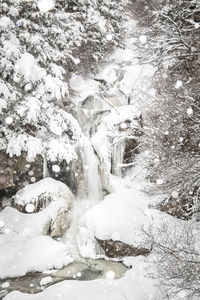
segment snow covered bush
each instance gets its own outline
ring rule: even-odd
[[[27,152],[28,160],[33,160],[37,154],[41,154],[49,160],[63,160],[70,161],[76,158],[73,146],[81,137],[81,132],[77,122],[72,116],[65,111],[62,102],[68,96],[68,80],[73,72],[84,73],[95,66],[108,49],[118,44],[120,37],[122,7],[127,0],[115,1],[95,1],[89,0],[67,1],[57,0],[48,12],[41,2],[20,0],[14,1],[0,0],[0,45],[1,49],[0,58],[0,112],[1,116],[0,127],[0,149],[5,149],[10,156],[19,156],[22,151]]]
[[[149,163],[150,177],[162,191],[169,192],[169,197],[173,197],[175,201],[181,198],[181,202],[185,198],[193,207],[194,212],[198,212],[200,204],[199,193],[200,183],[199,178],[200,156],[200,148],[199,137],[200,131],[199,120],[200,116],[199,107],[199,79],[200,67],[198,54],[200,50],[200,28],[199,24],[200,18],[200,4],[196,1],[153,1],[135,1],[134,16],[138,18],[138,30],[136,38],[140,51],[140,59],[144,62],[149,62],[153,64],[157,67],[157,74],[154,75],[153,86],[156,92],[152,96],[151,106],[144,110],[145,130],[144,135],[144,146],[149,152]]]
[[[199,234],[199,227],[192,223],[184,222],[186,223],[178,223],[174,226],[169,227],[167,223],[162,222],[156,231],[151,229],[145,232],[148,242],[152,244],[153,250],[153,255],[149,258],[153,268],[151,276],[158,279],[162,287],[164,287],[165,295],[162,295],[162,299],[171,299],[175,300],[182,299],[188,300],[199,299],[200,294],[199,283],[200,285],[199,272],[200,255]]]

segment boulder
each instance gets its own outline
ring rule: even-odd
[[[14,199],[14,205],[19,211],[29,213],[33,213],[42,210],[48,206],[52,201],[56,201],[61,198],[66,200],[65,203],[65,208],[68,212],[70,210],[73,204],[74,197],[72,193],[69,189],[68,186],[61,182],[48,177],[37,182],[26,186],[15,194]]]
[[[64,207],[59,210],[57,215],[54,221],[52,222],[50,230],[50,236],[53,238],[58,238],[63,236],[64,232],[70,227],[71,223],[71,219],[69,215],[69,209]]]
[[[150,249],[139,247],[135,247],[123,242],[118,240],[117,241],[111,240],[113,239],[105,240],[101,240],[97,238],[96,239],[98,243],[104,251],[105,255],[110,258],[121,258],[126,256],[130,256],[147,255],[149,252],[150,254]]]

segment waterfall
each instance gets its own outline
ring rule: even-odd
[[[122,175],[122,169],[121,165],[123,164],[124,156],[125,147],[125,143],[124,141],[122,142],[118,142],[113,144],[112,148],[111,159],[111,173],[114,175],[121,177]]]
[[[99,169],[99,161],[96,155],[89,139],[85,138],[82,155],[83,163],[84,176],[86,187],[87,192],[87,196],[90,198],[94,198],[94,200],[101,200],[103,197],[101,179]]]

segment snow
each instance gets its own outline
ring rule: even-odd
[[[48,207],[41,211],[37,213],[30,214],[26,214],[22,213],[15,209],[11,207],[7,207],[3,209],[0,213],[1,230],[3,234],[0,235],[0,244],[11,241],[27,239],[34,236],[48,233],[50,224],[54,221],[60,210],[66,206],[66,202],[65,199],[59,199],[50,203]],[[6,229],[9,233],[9,235],[6,234]]]
[[[171,195],[172,195],[173,198],[177,199],[179,196],[179,192],[177,191],[172,191]]]
[[[47,277],[42,278],[40,282],[40,285],[43,286],[48,284],[52,282],[53,280],[51,276],[47,276]]]
[[[0,212],[1,231],[0,238],[0,278],[22,276],[31,271],[42,271],[54,268],[61,268],[71,262],[72,258],[68,253],[68,249],[67,245],[60,242],[57,242],[47,236],[42,236],[48,234],[51,224],[55,221],[56,217],[61,210],[66,207],[66,201],[64,198],[60,198],[55,201],[51,202],[48,207],[38,213],[26,214],[21,213],[15,209],[7,206],[3,211]]]
[[[141,110],[134,96],[148,84],[155,71],[154,67],[150,65],[141,66],[135,56],[134,39],[128,39],[126,48],[115,51],[102,66],[96,76],[86,78],[76,74],[72,75],[69,84],[75,95],[72,100],[77,106],[89,96],[96,96],[102,87],[97,80],[102,79],[106,81],[105,96],[114,105],[123,105],[130,95],[134,101],[134,105],[124,105],[112,110],[107,116],[103,116],[95,134],[91,140],[104,168],[103,178],[109,177],[111,188],[107,190],[112,193],[105,197],[103,201],[96,203],[100,198],[99,194],[98,162],[90,143],[82,144],[85,151],[85,173],[88,178],[88,185],[89,199],[77,199],[72,216],[72,224],[61,241],[56,241],[47,236],[49,229],[62,209],[66,207],[70,209],[74,200],[73,195],[65,185],[50,178],[46,178],[40,182],[27,186],[15,195],[15,204],[25,205],[25,210],[30,214],[23,214],[10,207],[5,208],[0,214],[0,278],[20,276],[36,271],[47,272],[64,266],[72,262],[75,257],[80,259],[80,254],[84,257],[97,258],[95,246],[96,242],[94,238],[118,240],[136,247],[148,247],[152,246],[145,243],[143,231],[151,226],[157,233],[162,223],[168,224],[169,228],[175,230],[186,223],[149,207],[158,200],[146,195],[141,189],[148,184],[141,180],[142,168],[129,171],[131,176],[124,179],[115,177],[110,174],[111,161],[110,156],[112,143],[125,136],[129,129],[126,120],[131,119],[130,129],[139,127],[138,119],[141,115]],[[6,296],[4,300],[64,299],[103,300],[113,299],[118,300],[145,300],[158,299],[156,281],[147,277],[147,258],[143,257],[131,258],[124,258],[124,262],[132,267],[123,278],[116,280],[116,273],[112,270],[107,270],[105,278],[88,282],[65,281],[48,288],[41,293],[32,295],[15,291]],[[45,102],[41,102],[35,97],[27,98],[29,108],[27,112],[23,104],[17,109],[20,116],[27,114],[27,120],[31,123],[38,122],[41,108],[47,112],[50,133],[57,136],[42,144],[37,137],[28,137],[22,133],[8,145],[8,152],[19,155],[22,150],[32,149],[28,151],[28,160],[33,160],[37,153],[42,153],[47,149],[47,158],[55,162],[63,159],[76,158],[74,147],[65,142],[63,136],[68,127],[63,120],[67,119],[66,115],[60,115],[54,118],[50,105]],[[12,42],[3,45],[9,49],[8,55],[15,55],[18,59],[15,65],[16,73],[14,80],[19,83],[21,74],[24,81],[32,81],[25,86],[25,91],[29,91],[34,83],[42,78],[46,90],[40,93],[50,93],[52,98],[60,99],[68,92],[68,86],[57,80],[64,77],[64,69],[51,65],[52,75],[48,75],[37,63],[37,59],[29,53],[19,54]],[[97,12],[88,9],[88,13],[91,17],[91,22],[98,22],[106,39],[110,42],[113,38],[113,34],[105,31],[104,19],[100,20]],[[33,213],[35,208],[34,204],[41,197],[51,198],[51,203],[43,210],[37,213]],[[41,12],[46,12],[52,9],[55,4],[53,0],[38,0],[38,7]],[[44,286],[52,282],[52,277],[48,276],[41,280],[40,285]],[[139,42],[144,46],[149,38],[145,35],[139,35]],[[5,99],[10,98],[10,92],[3,86],[3,95]],[[52,167],[53,172],[60,172],[60,166],[55,163]],[[147,94],[154,97],[157,91],[153,89],[149,89]],[[182,80],[176,82],[175,88],[179,89],[182,85]],[[192,108],[187,108],[188,117],[193,114]],[[155,180],[158,185],[163,184],[163,178]],[[179,192],[173,190],[172,197],[177,198]],[[75,64],[79,64],[79,58],[71,58]],[[104,95],[99,94],[98,101],[102,102]],[[3,101],[0,105],[0,111],[6,105]],[[82,272],[77,272],[75,276],[80,277]],[[36,177],[31,177],[31,182],[35,181]],[[0,27],[4,26],[0,18]],[[122,101],[116,102],[117,96]],[[170,131],[164,131],[167,136]],[[35,175],[29,171],[29,176]]]
[[[83,257],[87,257],[94,258],[96,254],[95,249],[95,237],[96,237],[102,240],[110,240],[108,239],[119,240],[135,247],[150,248],[149,244],[145,245],[143,232],[141,228],[146,229],[154,223],[156,229],[159,221],[164,220],[168,222],[172,217],[166,214],[162,213],[155,209],[148,209],[149,204],[154,203],[155,200],[148,197],[142,192],[134,188],[126,189],[128,188],[120,188],[115,192],[105,197],[104,200],[87,210],[80,219],[79,225],[78,240],[79,251]]]
[[[13,118],[8,116],[8,118],[7,116],[5,120],[6,124],[8,124],[9,125],[13,123]]]
[[[140,35],[139,38],[140,43],[142,44],[146,44],[147,42],[147,36],[145,35]]]
[[[181,80],[177,80],[176,85],[175,83],[175,88],[178,89],[180,89],[181,88],[183,83],[182,82]]]
[[[108,271],[106,274],[106,278],[111,280],[112,279],[116,278],[115,277],[115,273],[112,271]]]
[[[57,299],[62,300],[71,299],[76,300],[80,300],[80,296],[82,300],[106,300],[110,299],[117,300],[125,300],[123,299],[132,300],[145,300],[156,299],[157,295],[157,289],[154,285],[155,281],[146,277],[146,272],[145,268],[146,264],[146,259],[141,257],[139,258],[132,258],[126,259],[126,263],[130,265],[131,264],[133,265],[133,269],[126,272],[125,276],[119,280],[107,279],[102,279],[90,281],[65,281],[57,284],[46,289],[40,293],[32,295],[23,293],[16,291],[12,292],[5,297],[4,296],[4,300],[40,300],[44,299],[53,300]]]
[[[9,282],[4,282],[1,286],[2,288],[6,288],[9,287],[10,283],[9,285]]]
[[[25,207],[25,211],[28,213],[33,213],[35,209],[35,208],[34,204],[27,204]]]
[[[157,179],[156,182],[157,185],[162,185],[164,183],[163,179]]]
[[[57,173],[60,172],[60,167],[57,165],[52,165],[52,170]]]
[[[193,110],[190,106],[187,110],[187,114],[188,116],[192,116],[193,114]]]
[[[76,92],[76,96],[73,97],[73,101],[74,103],[78,103],[86,99],[87,97],[95,95],[98,89],[99,83],[93,79],[89,78],[83,78],[82,76],[74,74],[73,73],[69,81],[69,85],[71,89],[72,89]]]
[[[22,56],[16,61],[15,66],[15,71],[19,74],[23,75],[26,80],[26,81],[30,81],[34,82],[38,81],[43,78],[45,78],[46,72],[46,71],[37,64],[36,60],[33,55],[27,52],[20,55]]]
[[[54,268],[59,269],[73,261],[73,260],[67,253],[67,248],[65,244],[61,242],[56,241],[47,236],[36,236],[27,240],[13,241],[1,244],[0,251],[0,278],[4,278],[22,276],[29,272],[36,271],[40,272],[44,270],[52,269]]]
[[[19,205],[21,204],[22,205],[26,204],[33,203],[38,200],[41,195],[46,198],[51,197],[52,200],[56,200],[60,198],[63,198],[69,206],[71,206],[74,198],[73,194],[71,192],[67,186],[63,183],[59,181],[57,181],[49,177],[39,181],[30,185],[25,186],[24,188],[17,192],[17,193],[14,198],[15,203]]]
[[[12,21],[11,21],[9,17],[4,16],[0,18],[0,28],[2,28],[4,30],[8,28],[8,27],[12,27],[14,25]]]

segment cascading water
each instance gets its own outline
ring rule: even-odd
[[[84,176],[87,189],[87,194],[89,198],[93,198],[97,201],[102,199],[103,195],[102,191],[102,187],[101,180],[99,172],[99,161],[97,157],[94,152],[94,150],[92,146],[90,141],[86,138],[85,138],[82,155],[83,159],[83,162]]]
[[[124,157],[125,143],[123,140],[122,142],[114,143],[112,147],[112,155],[111,159],[112,163],[111,162],[112,167],[111,171],[113,175],[115,175],[121,177],[122,175],[122,169],[121,165],[123,164]]]

